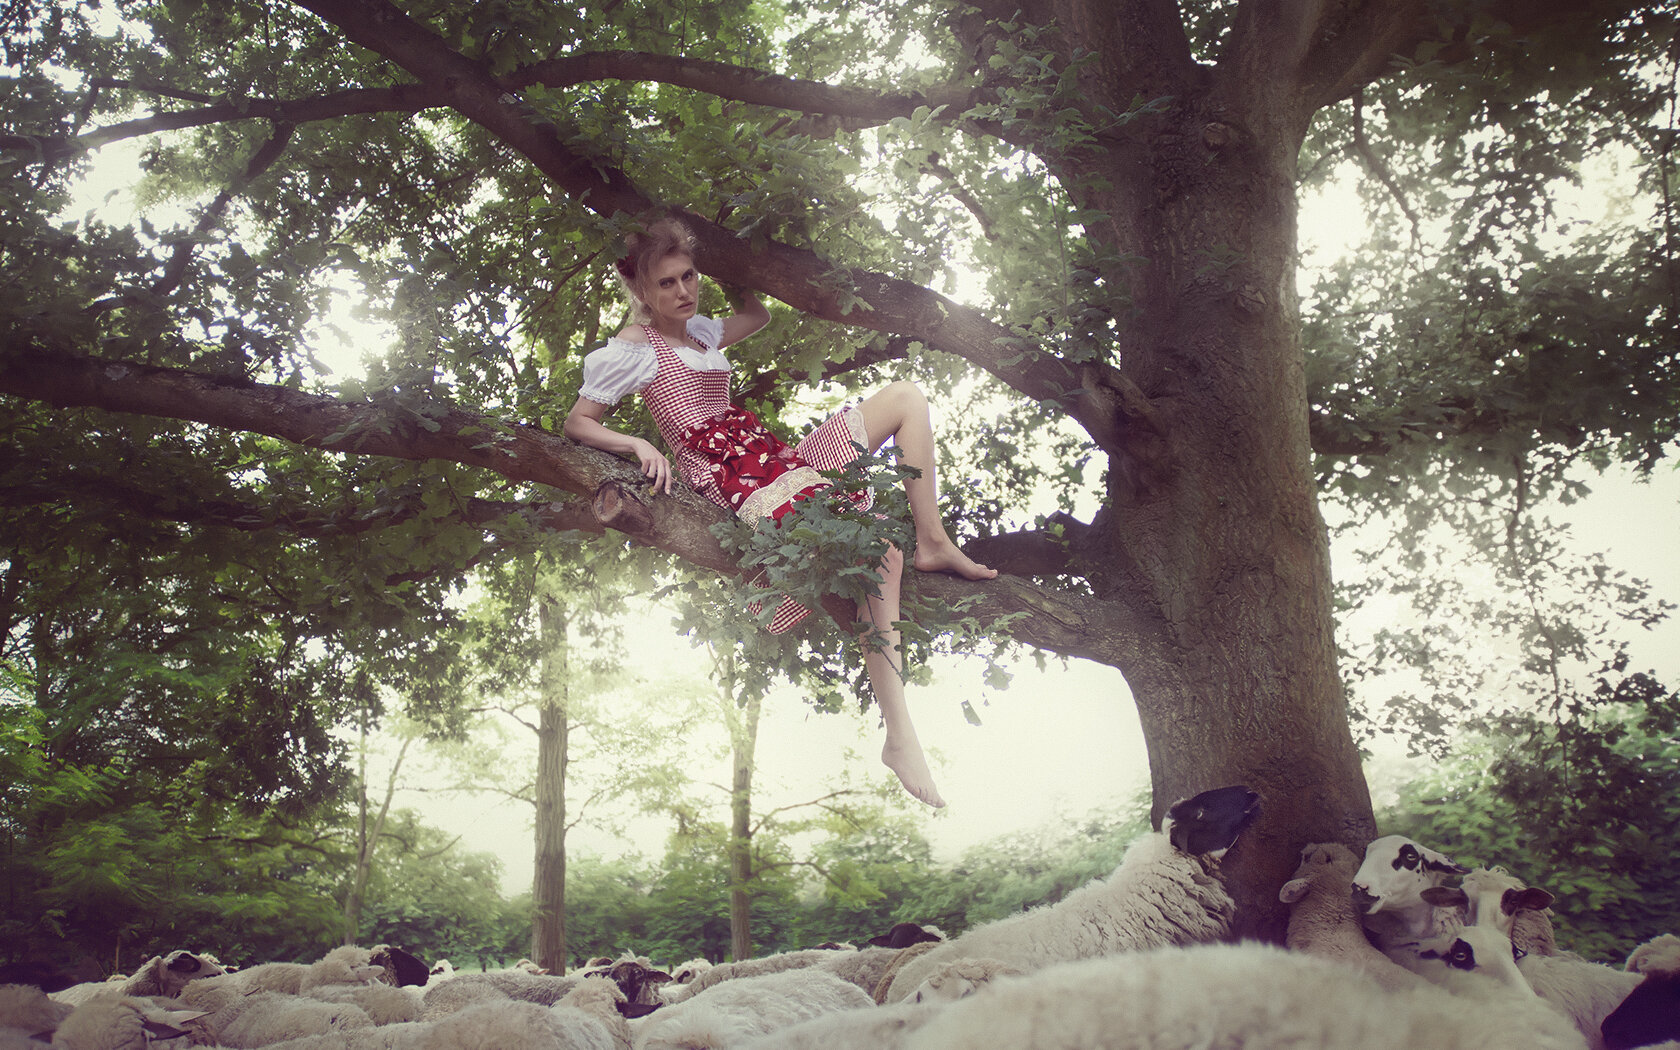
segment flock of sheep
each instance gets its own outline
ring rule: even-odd
[[[271,963],[228,973],[213,957],[178,951],[152,960],[130,978],[47,993],[30,985],[0,985],[0,1050],[135,1050],[155,1046],[283,1050],[961,1050],[994,1047],[1027,1050],[1283,1048],[1617,1050],[1646,1046],[1680,1050],[1680,938],[1665,934],[1637,948],[1622,971],[1557,952],[1547,914],[1552,898],[1497,869],[1472,870],[1399,835],[1370,842],[1362,859],[1341,844],[1310,845],[1278,897],[1291,908],[1286,945],[1224,944],[1236,908],[1220,879],[1220,858],[1257,815],[1257,796],[1243,787],[1208,791],[1171,807],[1161,829],[1132,843],[1116,871],[1053,904],[980,926],[954,939],[905,923],[863,948],[822,948],[715,965],[698,959],[668,973],[635,956],[597,960],[575,975],[553,976],[525,968],[458,975],[392,948],[340,947],[313,964]]]

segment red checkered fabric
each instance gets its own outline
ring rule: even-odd
[[[778,519],[786,504],[778,499],[777,508],[757,507],[749,511],[739,505],[737,486],[730,485],[728,463],[708,455],[686,438],[710,430],[715,421],[734,415],[730,397],[730,372],[691,369],[652,326],[643,326],[648,341],[655,351],[659,367],[653,380],[641,391],[645,403],[676,461],[679,473],[691,487],[719,505],[752,521],[769,512]],[[808,434],[792,451],[804,463],[821,470],[837,470],[854,461],[869,441],[860,410],[847,406]],[[772,633],[783,633],[802,621],[810,610],[785,597],[768,627]],[[867,490],[848,494],[861,510],[872,506],[872,495]]]

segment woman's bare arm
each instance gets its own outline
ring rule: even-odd
[[[601,421],[609,406],[579,396],[562,427],[566,436],[580,443],[619,455],[632,455],[636,457],[643,472],[650,480],[654,491],[671,492],[671,469],[668,459],[653,445],[644,439],[620,433],[605,426]]]

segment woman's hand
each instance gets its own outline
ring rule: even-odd
[[[650,480],[653,492],[663,491],[668,494],[671,490],[671,468],[668,460],[653,444],[642,438],[630,438],[633,453],[636,457],[643,472]]]

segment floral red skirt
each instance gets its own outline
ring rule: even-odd
[[[678,435],[679,442],[708,459],[710,475],[732,511],[751,524],[766,516],[778,522],[799,501],[829,486],[830,482],[778,437],[763,426],[751,411],[733,406],[726,411],[687,428]]]
[[[732,405],[728,410],[685,429],[676,436],[679,443],[706,458],[711,477],[726,502],[725,507],[751,525],[766,517],[778,523],[797,502],[832,485],[807,458],[764,427],[752,412]],[[808,450],[825,469],[839,469],[857,457],[857,445],[866,440],[854,410],[846,410],[832,417],[801,442],[800,450]],[[773,633],[782,634],[803,620],[810,610],[785,596],[767,628]],[[847,495],[861,509],[872,507],[872,496],[867,488]],[[749,607],[758,613],[760,602]]]

